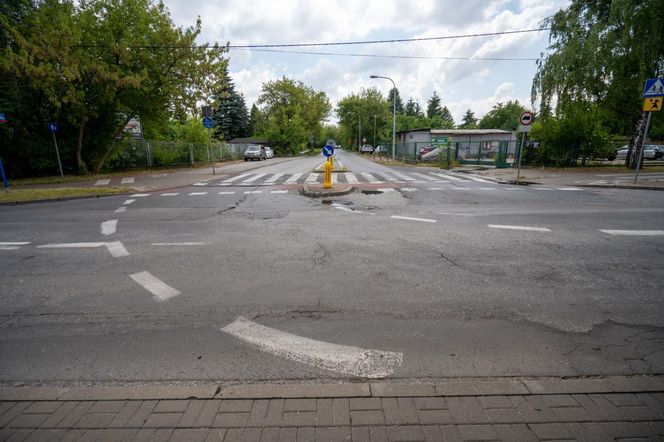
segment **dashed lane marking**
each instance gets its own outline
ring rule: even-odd
[[[543,227],[522,226],[504,225],[499,225],[489,224],[488,227],[491,228],[500,229],[513,230],[532,231],[547,232],[551,232],[551,230],[547,228]]]
[[[130,255],[129,253],[121,242],[117,241],[115,242],[109,242],[105,244],[110,254],[114,257],[125,257]]]
[[[256,190],[252,191],[244,191],[244,194],[261,194],[262,192],[262,190]]]
[[[175,196],[179,195],[179,192],[172,192],[170,193],[163,193],[159,195],[162,196],[167,197],[170,196]]]
[[[378,188],[377,191],[380,191],[385,193],[390,192],[395,192],[395,189],[393,188]]]
[[[129,205],[135,202],[137,200],[133,199],[128,199],[123,202],[123,205]]]
[[[392,219],[405,220],[422,222],[433,223],[437,223],[437,220],[433,219],[420,218],[392,215],[391,217]]]
[[[0,250],[16,250],[20,249],[20,246],[27,245],[31,243],[29,242],[0,242]]]
[[[263,351],[291,360],[307,364],[318,368],[349,375],[370,378],[383,378],[393,373],[395,369],[401,366],[403,361],[403,354],[399,352],[392,352],[341,345],[310,339],[264,326],[239,316],[234,322],[220,329],[221,330]]]
[[[155,296],[157,302],[163,302],[180,294],[181,292],[168,285],[157,278],[147,271],[137,273],[129,275],[133,280]]]
[[[187,195],[191,196],[202,196],[207,195],[208,192],[192,192]]]
[[[583,189],[576,187],[559,187],[555,189],[557,190],[564,191],[579,191],[583,190]]]
[[[404,187],[400,189],[403,192],[416,192],[419,190],[416,188],[410,188]]]
[[[60,243],[40,245],[36,248],[43,248],[47,249],[56,248],[96,248],[104,246],[107,243],[103,242],[79,242],[77,243]]]
[[[127,206],[122,206],[118,208],[113,212],[116,213],[123,213],[127,210]]]
[[[116,232],[118,220],[114,219],[115,220],[109,220],[101,223],[101,233],[106,236],[114,234]]]
[[[660,236],[664,235],[664,230],[614,230],[598,229],[599,231],[610,235],[617,236]]]
[[[284,194],[288,193],[288,190],[273,190],[269,193],[274,194]]]
[[[160,243],[153,243],[150,245],[155,246],[199,246],[206,245],[206,243],[204,242],[164,242]]]
[[[140,197],[147,197],[151,195],[147,193],[137,193],[129,196],[133,198]]]
[[[234,191],[222,191],[217,193],[220,195],[231,195],[237,193]]]

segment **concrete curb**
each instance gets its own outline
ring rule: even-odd
[[[624,189],[647,190],[664,191],[664,186],[653,186],[639,185],[617,184],[574,184],[572,185],[577,187],[598,188],[605,188]]]
[[[306,185],[300,190],[300,194],[306,196],[314,198],[325,197],[343,196],[354,192],[355,188],[354,186],[334,186],[330,189],[323,189],[322,185],[314,186],[310,186]]]
[[[538,395],[664,392],[664,376],[641,376],[625,377],[616,376],[603,378],[530,378],[460,379],[423,384],[415,383],[392,383],[388,382],[320,384],[266,384],[171,386],[83,387],[32,387],[28,386],[0,388],[0,401],[47,401],[120,400],[213,399],[261,399],[304,398],[373,397],[451,397],[474,396]]]
[[[9,206],[24,205],[42,203],[61,202],[86,199],[99,198],[118,196],[125,196],[130,195],[137,192],[131,191],[133,192],[128,192],[112,194],[94,195],[87,195],[71,197],[66,197],[43,199],[38,200],[20,201],[4,202],[0,202],[0,206]]]

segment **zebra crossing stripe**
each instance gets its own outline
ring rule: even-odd
[[[407,181],[415,181],[415,178],[410,177],[406,175],[396,171],[392,171],[391,173],[395,176],[402,180]]]
[[[264,173],[257,173],[259,174],[254,174],[256,175],[252,177],[242,181],[242,183],[252,183],[261,178],[267,175]]]
[[[221,181],[224,183],[230,183],[247,177],[251,175],[251,173],[246,173]]]
[[[399,179],[389,174],[384,172],[380,172],[375,174],[380,175],[383,177],[388,181],[393,182],[399,182]]]
[[[303,174],[304,173],[295,173],[288,179],[283,183],[285,184],[289,184],[296,183],[298,180]]]
[[[447,180],[452,181],[463,181],[462,179],[446,174],[430,172],[430,174]]]
[[[448,173],[452,176],[458,177],[460,178],[462,177],[466,179],[478,182],[490,183],[494,183],[493,182],[485,179],[479,178],[469,174],[464,175],[460,175],[451,173]]]
[[[412,175],[416,176],[428,181],[435,181],[438,179],[433,177],[420,173],[413,172]]]
[[[318,174],[316,173],[310,173],[307,178],[306,177],[305,183],[312,183],[317,182],[318,178]]]
[[[347,183],[357,183],[358,181],[358,179],[351,173],[344,173],[345,178]]]
[[[372,175],[369,173],[361,173],[362,176],[370,183],[382,183],[384,182],[377,179]]]
[[[274,183],[285,174],[281,173],[277,173],[265,181],[267,183]]]
[[[331,176],[331,180],[332,184],[337,184],[338,182],[338,178],[337,173],[332,173]]]

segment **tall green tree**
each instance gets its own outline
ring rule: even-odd
[[[436,116],[441,117],[442,115],[441,99],[440,99],[435,90],[432,95],[427,104],[427,114],[426,112],[428,118],[432,118]]]
[[[373,141],[374,115],[378,140],[385,139],[391,136],[391,131],[392,113],[391,102],[384,98],[378,89],[373,88],[364,89],[358,94],[352,94],[341,99],[338,103],[336,109],[336,113],[339,119],[339,123],[342,129],[341,134],[344,143],[357,146],[363,142],[362,138]]]
[[[519,118],[522,112],[526,111],[526,108],[517,101],[519,100],[509,101],[505,103],[500,102],[493,106],[491,110],[479,121],[479,128],[486,129],[500,129],[510,131],[516,131],[519,125]]]
[[[228,71],[227,67],[224,67],[221,79],[221,87],[216,93],[215,100],[217,104],[214,110],[213,116],[215,123],[215,137],[225,141],[240,137],[247,137],[250,133],[250,128],[249,115],[243,95],[237,91]]]
[[[251,108],[249,116],[249,134],[252,136],[256,136],[262,132],[263,120],[263,116],[258,107],[254,102]]]
[[[461,129],[473,129],[478,128],[477,119],[475,116],[474,112],[471,111],[471,109],[468,109],[462,118],[462,124],[458,126]]]
[[[393,105],[395,94],[396,92],[396,114],[400,114],[404,113],[404,105],[399,92],[398,88],[392,88],[388,94],[387,99],[389,103],[389,108],[393,110]]]
[[[419,103],[411,97],[410,97],[408,101],[405,106],[405,115],[413,117],[424,117],[424,112],[423,114],[422,109]]]
[[[639,141],[643,138],[645,115],[641,111],[641,93],[645,79],[654,77],[664,62],[664,9],[660,0],[572,0],[571,4],[543,22],[542,26],[551,28],[547,54],[538,62],[538,68],[532,87],[533,101],[540,100],[541,121],[544,125],[550,115],[565,119],[579,108],[603,109],[594,114],[595,124],[588,126],[588,130],[594,131],[601,128],[616,134],[632,137],[630,145],[640,145]],[[634,167],[639,152],[634,148],[634,154],[628,157],[627,164]],[[654,126],[661,124],[662,116],[658,114],[654,119]]]
[[[450,111],[447,107],[448,106],[444,106],[441,111],[441,117],[446,126],[449,126],[449,128],[453,128],[455,125],[454,119]]]
[[[307,145],[310,139],[320,140],[324,123],[329,116],[331,108],[329,101],[325,93],[316,91],[300,82],[283,77],[282,79],[271,81],[264,84],[257,103],[265,120],[264,135],[268,137],[278,151],[284,153],[296,153]]]

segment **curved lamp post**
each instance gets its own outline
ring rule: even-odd
[[[396,87],[395,83],[391,78],[383,76],[371,75],[370,78],[373,79],[386,79],[392,82],[393,86],[393,121],[392,142],[392,159],[395,160],[396,128]]]

